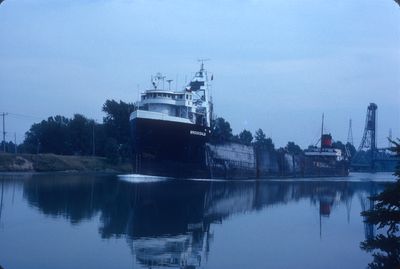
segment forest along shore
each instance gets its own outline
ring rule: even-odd
[[[132,167],[130,163],[113,164],[107,161],[107,159],[102,157],[80,156],[69,156],[50,154],[16,154],[0,153],[0,172],[52,172],[65,171],[88,172],[122,172],[127,173],[132,172]]]

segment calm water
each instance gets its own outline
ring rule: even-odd
[[[380,191],[388,181],[393,181],[394,177],[388,174],[354,174],[345,179],[314,179],[298,181],[243,181],[235,182],[213,181],[175,180],[135,177],[120,177],[112,175],[53,174],[21,175],[0,175],[1,184],[0,219],[0,263],[5,269],[48,268],[158,268],[162,267],[177,268],[365,268],[373,258],[359,248],[359,243],[376,232],[375,227],[365,226],[360,215],[361,210],[371,207],[367,197]]]

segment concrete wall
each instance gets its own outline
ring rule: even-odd
[[[217,145],[207,144],[208,152],[208,161],[207,165],[212,168],[212,177],[221,178],[237,178],[254,177],[263,178],[281,176],[301,176],[303,172],[303,160],[301,156],[297,156],[284,152],[269,151],[264,149],[254,149],[254,147],[235,143],[227,143]]]
[[[211,152],[213,158],[215,159],[227,161],[231,164],[236,167],[252,168],[254,169],[256,165],[255,159],[255,155],[253,147],[235,143],[227,143],[223,144],[213,145],[208,143],[207,146]]]
[[[265,176],[273,175],[279,173],[279,168],[277,158],[277,154],[274,152],[270,152],[266,150],[258,150],[257,153],[257,159],[258,173],[260,177]]]
[[[292,174],[296,173],[300,173],[302,170],[301,159],[299,156],[295,156],[291,154],[285,152],[284,157],[286,164],[286,169],[285,169],[287,173],[292,173]]]

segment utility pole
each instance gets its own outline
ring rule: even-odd
[[[3,130],[3,151],[6,152],[6,140],[5,142],[6,137],[5,139],[6,134],[5,127],[5,116],[9,114],[4,112],[0,115],[2,116]]]
[[[92,131],[92,156],[95,156],[95,120],[93,120]]]
[[[16,136],[16,132],[14,132],[14,146],[15,154],[17,154],[17,147]]]

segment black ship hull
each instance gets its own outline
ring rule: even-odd
[[[246,167],[231,165],[239,163],[241,159],[237,157],[239,153],[232,149],[231,156],[237,156],[233,159],[218,159],[214,154],[210,154],[210,148],[207,146],[210,138],[210,128],[198,125],[181,122],[177,122],[153,119],[141,118],[138,117],[131,120],[132,140],[133,157],[132,164],[134,173],[147,175],[173,177],[176,178],[210,178],[233,179],[265,178],[282,177],[321,177],[348,176],[349,172],[349,165],[347,160],[338,161],[331,157],[313,156],[301,156],[297,163],[299,164],[290,169],[288,164],[279,166],[278,171],[261,173],[257,174],[257,171],[264,168],[256,166],[252,167]],[[256,165],[261,162],[255,161]]]
[[[182,178],[183,177],[210,177],[206,164],[205,145],[209,138],[210,134],[210,129],[204,126],[186,123],[160,120],[143,118],[133,118],[131,122],[133,157],[133,169],[135,173],[141,174]]]
[[[303,176],[308,177],[332,177],[349,176],[349,162],[345,160],[340,161],[332,160],[331,158],[317,157],[305,157],[304,167],[304,171]]]

